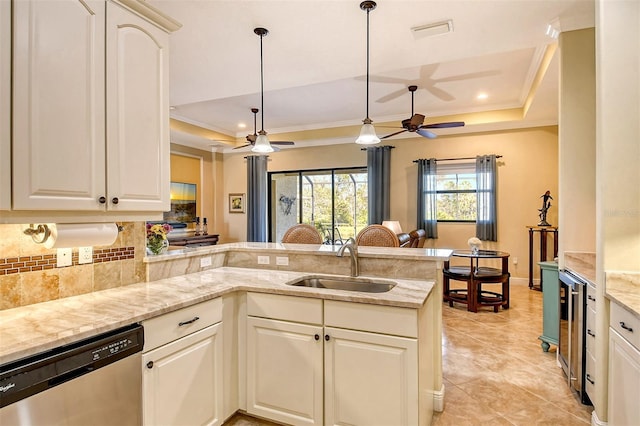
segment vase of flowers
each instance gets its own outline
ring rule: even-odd
[[[169,243],[168,245],[167,235],[173,229],[168,223],[160,224],[148,224],[146,225],[147,233],[146,242],[147,253],[151,255],[156,255],[165,253],[168,249]]]

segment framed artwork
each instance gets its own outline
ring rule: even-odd
[[[167,212],[164,212],[163,219],[166,222],[175,222],[188,223],[195,222],[196,214],[196,193],[197,185],[191,183],[171,182],[170,187],[170,196],[171,210]]]
[[[229,213],[245,213],[245,193],[229,193]]]

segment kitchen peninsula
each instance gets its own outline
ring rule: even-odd
[[[153,339],[151,321],[218,299],[221,350],[220,377],[223,391],[219,394],[221,411],[216,413],[218,425],[238,410],[287,423],[298,424],[308,419],[310,424],[356,419],[361,423],[372,413],[388,412],[397,415],[398,424],[430,424],[433,411],[443,410],[441,335],[442,263],[450,257],[450,250],[416,249],[397,249],[362,247],[359,256],[362,280],[379,279],[396,284],[390,291],[378,293],[300,287],[287,284],[304,277],[336,274],[345,277],[349,272],[349,259],[335,257],[338,247],[263,243],[237,243],[191,249],[172,250],[167,254],[146,259],[148,282],[7,310],[0,312],[1,336],[0,363],[4,363],[133,323],[145,325],[145,346]],[[279,411],[268,399],[288,390],[260,388],[269,379],[291,386],[297,374],[277,376],[259,369],[269,364],[268,344],[264,346],[264,329],[272,335],[284,326],[314,329],[309,339],[324,356],[324,365],[310,365],[314,372],[309,397],[299,395],[303,410],[292,416],[288,406]],[[377,395],[397,394],[389,406],[381,408]],[[275,356],[295,357],[297,352],[284,350],[277,344]],[[298,364],[280,359],[277,364],[293,369]],[[389,363],[372,370],[374,360]],[[402,374],[388,378],[389,367]],[[325,388],[324,401],[314,392]],[[344,399],[345,389],[355,396]],[[314,406],[303,406],[306,400],[312,401]],[[199,333],[197,321],[192,331]],[[331,388],[336,392],[332,395],[326,391]],[[377,381],[378,388],[369,387]],[[366,355],[360,360],[352,357]],[[354,379],[368,381],[354,383]]]

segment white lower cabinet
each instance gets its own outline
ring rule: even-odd
[[[289,424],[316,425],[323,425],[323,362],[322,327],[261,318],[248,317],[247,322],[247,411],[252,414]]]
[[[222,324],[218,316],[221,315],[220,298],[142,322],[145,329],[145,347],[142,357],[142,378],[143,424],[151,426],[162,425],[220,425],[224,419],[222,413],[223,391],[223,368]]]
[[[325,357],[324,367],[325,389],[325,425],[418,425],[418,408],[417,341],[414,339],[326,327],[324,351]]]
[[[361,330],[360,318],[354,320],[352,329],[324,325],[343,321],[339,317],[332,321],[332,310],[325,307],[320,299],[312,300],[306,310],[300,311],[301,301],[310,300],[298,297],[248,294],[247,310],[247,413],[292,425],[418,425],[418,339]],[[359,304],[343,303],[337,307],[347,309],[354,304],[365,318],[369,312],[384,318],[386,313],[398,319],[399,309]],[[293,322],[294,312],[302,312],[306,323]],[[379,326],[387,328],[384,319]]]
[[[640,394],[640,350],[631,343],[639,341],[637,336],[640,331],[640,320],[612,302],[609,335],[609,372],[608,395],[608,424],[612,426],[635,426],[640,424],[640,404],[638,404],[638,398]]]

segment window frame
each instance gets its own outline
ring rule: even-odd
[[[477,188],[477,184],[476,167],[475,162],[465,161],[465,162],[446,164],[438,164],[436,170],[436,179],[441,176],[455,175],[457,176],[463,174],[472,175],[475,183],[475,189],[436,190],[436,197],[442,194],[475,194],[477,198],[478,189]],[[437,223],[466,223],[473,224],[477,223],[477,205],[476,208],[475,219],[472,220],[468,219],[442,219],[436,218]]]

